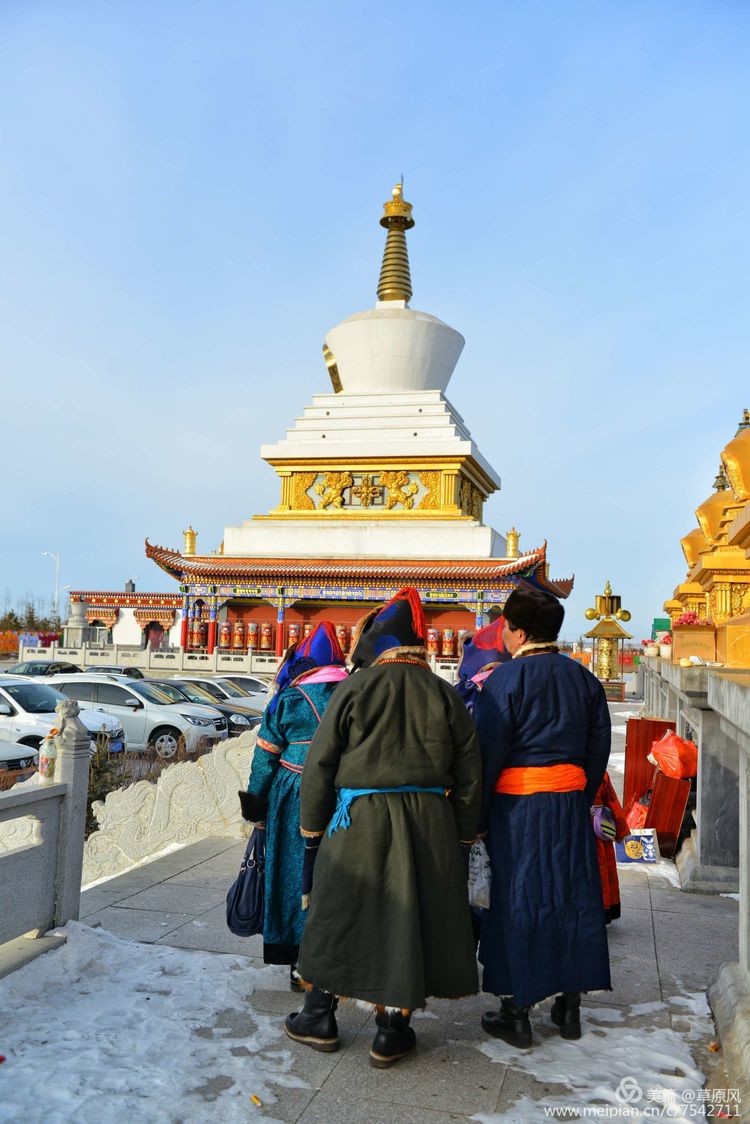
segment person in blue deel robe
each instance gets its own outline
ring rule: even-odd
[[[514,659],[493,671],[479,694],[475,713],[483,764],[482,821],[492,868],[491,903],[483,921],[479,958],[484,968],[483,989],[503,998],[499,1012],[487,1012],[481,1022],[486,1032],[519,1047],[532,1046],[529,1007],[549,996],[556,995],[551,1015],[564,1038],[580,1038],[580,992],[611,988],[610,969],[601,886],[590,808],[605,772],[610,750],[611,726],[602,684],[577,662],[559,653],[555,644],[565,611],[555,597],[528,585],[513,591],[505,604],[503,642]]]
[[[300,831],[300,780],[309,745],[337,684],[347,677],[344,659],[333,625],[326,621],[320,623],[301,644],[290,647],[276,677],[277,690],[266,708],[258,734],[243,808],[245,817],[266,830],[266,858],[264,888],[264,959],[266,963],[290,965],[290,984],[293,990],[302,990],[295,970],[306,914],[302,907],[304,844]]]

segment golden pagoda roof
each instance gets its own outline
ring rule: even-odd
[[[609,617],[601,620],[588,632],[584,634],[586,638],[605,639],[628,639],[632,638],[632,634],[628,633],[616,619]]]
[[[722,453],[722,463],[735,497],[737,501],[746,502],[750,497],[750,414],[749,410],[745,410],[736,435],[727,445]]]
[[[727,507],[735,498],[731,490],[722,465],[714,483],[715,492],[697,508],[695,512],[701,530],[709,546],[715,545],[720,534],[722,518]]]
[[[691,568],[698,562],[700,553],[709,549],[709,545],[701,528],[697,527],[686,535],[680,540],[684,556],[689,567]]]

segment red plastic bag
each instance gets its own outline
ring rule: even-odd
[[[682,738],[672,731],[667,731],[661,738],[653,743],[651,749],[651,754],[664,774],[675,779],[684,779],[694,777],[697,772],[697,746],[691,741]]]
[[[649,813],[649,804],[641,804],[641,800],[634,800],[625,816],[625,820],[631,831],[635,832],[645,825],[645,818]]]

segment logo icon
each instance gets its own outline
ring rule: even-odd
[[[616,1090],[616,1095],[626,1104],[633,1104],[642,1099],[643,1095],[643,1091],[635,1078],[631,1076],[626,1076],[620,1082]]]

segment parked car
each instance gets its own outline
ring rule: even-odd
[[[216,701],[232,701],[263,710],[270,696],[266,685],[262,684],[263,690],[251,690],[237,684],[227,676],[212,676],[188,675],[183,674],[178,677],[181,682],[190,682],[198,684],[210,693]],[[259,679],[254,682],[260,683]]]
[[[18,663],[9,668],[3,669],[3,674],[30,676],[49,676],[62,673],[67,674],[77,673],[81,671],[79,667],[71,663],[45,660],[31,660]]]
[[[108,676],[83,673],[69,678],[60,675],[53,681],[56,688],[88,708],[105,713],[121,722],[125,730],[129,748],[136,751],[154,749],[160,757],[173,757],[183,741],[187,752],[196,752],[205,738],[212,741],[228,737],[227,719],[212,706],[197,705],[185,702],[175,703],[147,680],[122,679],[112,680]]]
[[[262,715],[256,710],[243,704],[226,701],[220,701],[202,688],[198,683],[176,679],[164,679],[158,680],[149,678],[146,682],[151,683],[175,702],[185,700],[192,703],[212,706],[227,718],[230,736],[236,736],[253,729],[261,723]]]
[[[271,685],[266,681],[251,675],[231,672],[227,674],[222,674],[221,678],[230,682],[242,690],[248,692],[255,701],[254,704],[263,709],[271,697],[272,692]]]
[[[30,747],[19,743],[0,738],[0,773],[12,771],[19,772],[25,770],[28,776],[32,775],[38,763],[38,752]],[[26,778],[20,775],[15,779],[22,780]]]
[[[92,665],[84,669],[87,674],[100,674],[119,675],[134,679],[144,679],[143,672],[138,668],[133,666],[113,665],[99,666],[101,665]]]
[[[37,749],[42,740],[59,721],[55,711],[56,705],[67,697],[49,681],[43,683],[6,675],[0,675],[0,737],[33,749]],[[101,733],[108,738],[108,747],[112,752],[121,750],[126,746],[122,722],[104,713],[81,707],[80,717],[90,736],[93,744]]]

